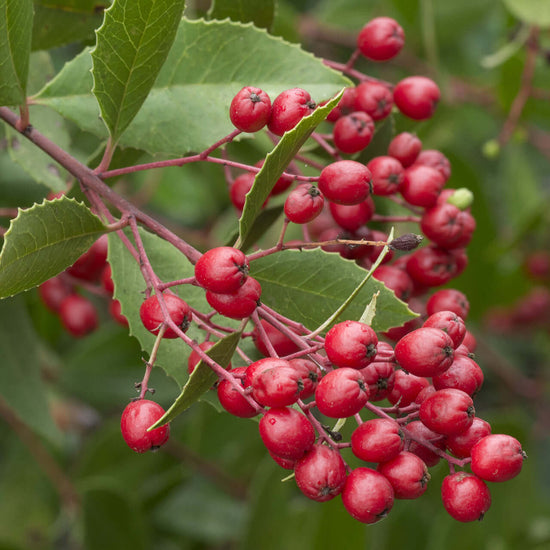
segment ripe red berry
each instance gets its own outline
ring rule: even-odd
[[[356,87],[349,87],[344,90],[343,95],[338,104],[329,114],[326,119],[331,122],[335,122],[339,118],[344,115],[350,114],[352,112],[356,110],[354,105],[355,101],[355,97]]]
[[[457,472],[445,477],[442,484],[441,492],[443,504],[447,512],[455,519],[462,522],[469,522],[483,519],[483,517],[491,505],[491,497],[490,492],[486,484],[478,477],[466,472]]]
[[[438,390],[422,402],[419,410],[420,420],[430,429],[437,433],[445,435],[452,435],[464,432],[472,423],[475,414],[475,410],[471,397],[463,391],[452,388],[445,388],[447,389]]]
[[[198,353],[194,350],[192,350],[188,358],[187,365],[188,374],[192,374],[192,373],[201,360],[201,358]],[[210,341],[205,341],[199,344],[200,349],[205,352],[214,346],[214,342]]]
[[[264,370],[257,375],[252,384],[252,395],[255,400],[262,405],[270,407],[284,407],[296,403],[303,388],[303,384],[299,372],[287,363],[287,365],[278,366]]]
[[[426,246],[412,253],[408,258],[406,266],[407,272],[417,285],[426,287],[439,286],[447,283],[452,279],[460,274],[462,258],[449,251],[432,246]],[[444,309],[452,310],[449,306]]]
[[[273,102],[270,118],[268,122],[268,127],[271,132],[277,135],[281,136],[296,126],[304,116],[310,115],[317,106],[312,100],[309,92],[299,88],[294,88],[284,91],[278,95]]]
[[[426,491],[430,476],[427,466],[416,454],[405,451],[403,451],[389,461],[379,464],[377,470],[386,477],[391,484],[394,491],[395,498],[400,499],[415,499],[419,497]]]
[[[351,438],[352,451],[355,456],[367,462],[385,462],[392,459],[400,453],[404,448],[405,443],[404,436],[398,423],[392,420],[383,418],[377,418],[366,421],[353,431]]]
[[[139,453],[143,453],[149,450],[155,450],[162,446],[169,438],[170,428],[169,423],[150,431],[146,431],[164,415],[165,411],[160,405],[152,401],[144,399],[139,399],[128,404],[122,413],[121,422],[121,429],[124,440],[131,449]]]
[[[476,226],[475,218],[466,210],[461,210],[452,204],[448,203],[443,203],[430,208],[425,211],[422,217],[420,225],[425,236],[429,238],[440,247],[447,249],[462,248],[468,245],[471,239]]]
[[[114,283],[112,277],[112,270],[110,264],[106,263],[104,267],[100,277],[101,283],[106,292],[111,295],[114,293]]]
[[[349,154],[353,154],[361,151],[367,147],[370,143],[374,134],[374,123],[372,117],[365,112],[357,111],[340,117],[336,122],[333,129],[333,138],[334,144],[339,151]]]
[[[421,151],[416,159],[415,164],[426,166],[436,169],[442,176],[445,182],[450,178],[451,172],[451,165],[449,160],[442,152],[432,149]]]
[[[361,83],[357,86],[355,96],[355,110],[365,112],[375,121],[386,118],[391,112],[393,105],[393,100],[392,93],[388,86],[380,82],[374,81],[369,81]]]
[[[491,434],[479,440],[471,449],[471,464],[472,472],[484,480],[494,482],[502,482],[511,479],[519,474],[522,468],[523,462],[527,456],[522,449],[520,442],[512,436],[504,434]]]
[[[51,311],[55,313],[59,312],[60,307],[63,300],[73,293],[73,289],[71,285],[60,277],[54,277],[47,280],[38,287],[38,291],[41,299],[45,306]]]
[[[210,306],[216,310],[220,314],[233,319],[243,319],[250,316],[256,308],[259,302],[261,294],[261,285],[255,278],[248,276],[243,284],[236,291],[229,293],[215,293],[210,291],[206,291],[206,298]]]
[[[363,378],[369,389],[369,401],[380,401],[388,397],[394,387],[395,373],[394,369],[395,363],[379,360],[380,350],[377,355],[376,360],[361,370]],[[380,342],[377,347],[380,348]]]
[[[350,160],[343,160],[334,162],[325,167],[321,172],[318,183],[319,188],[327,200],[340,204],[351,205],[357,204],[365,200],[370,195],[371,177],[371,172],[366,166],[358,162]]]
[[[402,132],[393,138],[388,147],[388,155],[398,160],[404,168],[406,168],[413,164],[417,158],[422,148],[422,142],[417,136],[408,132]]]
[[[465,431],[459,434],[448,436],[446,439],[446,445],[448,450],[454,455],[459,458],[466,458],[470,456],[472,447],[481,439],[491,434],[491,428],[490,424],[481,418],[475,417],[469,428]]]
[[[435,205],[438,197],[442,190],[445,183],[444,179],[436,169],[418,164],[414,164],[404,171],[403,180],[400,186],[399,190],[405,200],[411,205],[425,207],[430,207]]]
[[[278,356],[286,356],[295,353],[301,348],[285,334],[269,323],[265,320],[261,319],[261,324],[265,332],[268,339]],[[265,356],[271,355],[264,340],[261,335],[259,328],[255,326],[252,332],[252,338],[255,346],[260,353]]]
[[[246,173],[239,175],[233,182],[230,188],[230,199],[232,203],[238,211],[242,211],[246,200],[246,196],[253,186],[255,179],[255,173],[247,172]],[[268,202],[266,201],[263,206]]]
[[[427,318],[423,325],[425,327],[439,328],[448,334],[451,338],[453,342],[453,347],[456,349],[462,342],[466,333],[466,329],[465,324],[462,318],[450,310],[442,310],[431,315]]]
[[[103,235],[93,243],[89,250],[82,255],[73,265],[66,270],[71,276],[87,281],[94,281],[98,279],[105,265],[108,251],[108,239],[107,235]]]
[[[470,307],[467,297],[461,291],[454,289],[443,289],[434,293],[428,300],[425,308],[429,316],[439,311],[448,310],[455,313],[464,320],[466,320]]]
[[[369,399],[368,388],[364,382],[360,371],[355,369],[347,368],[340,368],[327,373],[320,381],[315,392],[315,401],[319,412],[331,418],[346,418],[352,416],[360,411]]]
[[[400,162],[391,156],[379,156],[372,159],[367,165],[372,175],[373,194],[381,196],[385,196],[394,194],[399,190],[404,178],[404,170]]]
[[[403,29],[394,19],[387,17],[379,17],[373,19],[366,24],[360,32],[357,39],[357,46],[363,55],[369,59],[377,61],[386,61],[396,56],[403,47],[405,38]]]
[[[421,390],[430,384],[426,378],[413,375],[402,370],[396,370],[394,376],[394,383],[392,391],[388,394],[388,400],[394,405],[398,405],[401,407],[405,407],[413,403]]]
[[[356,231],[367,223],[372,217],[375,210],[375,205],[370,195],[366,200],[354,205],[345,205],[333,203],[334,202],[329,203],[329,209],[334,220],[341,228],[351,232]]]
[[[411,76],[400,81],[395,87],[393,93],[393,98],[396,105],[404,115],[415,120],[420,120],[429,119],[433,115],[440,98],[440,91],[436,83],[432,80],[428,78],[420,76]]]
[[[219,382],[217,389],[217,393],[218,399],[221,405],[226,411],[235,416],[242,418],[250,418],[256,416],[258,413],[257,409],[240,393],[228,379],[224,379]],[[232,371],[232,374],[237,377],[245,373],[246,367],[238,367]]]
[[[61,321],[65,329],[73,336],[79,338],[87,335],[95,330],[98,325],[98,317],[96,309],[92,302],[83,296],[76,294],[70,294],[61,301],[59,308],[59,313]]]
[[[269,119],[271,112],[271,101],[267,93],[258,88],[247,86],[239,91],[234,97],[231,103],[229,112],[231,121],[236,128],[244,132],[256,132],[265,126]]]
[[[289,363],[298,373],[302,382],[303,387],[299,394],[300,399],[304,399],[313,395],[320,379],[322,374],[321,369],[311,360],[303,358],[297,358],[289,360]]]
[[[434,386],[437,390],[448,388],[455,388],[463,391],[472,397],[477,394],[483,384],[484,378],[483,372],[477,363],[472,359],[466,355],[459,354],[455,354],[453,362],[449,369],[440,375],[432,378]]]
[[[354,469],[348,477],[342,493],[342,501],[349,514],[357,520],[363,523],[370,524],[375,523],[385,518],[393,506],[394,500],[394,491],[389,481],[381,474],[375,470],[364,467]]]
[[[396,297],[403,301],[407,301],[414,289],[413,281],[405,271],[391,265],[380,265],[373,273],[373,277],[384,284],[388,288],[394,291]]]
[[[142,323],[147,330],[156,336],[159,332],[161,327],[164,322],[164,317],[157,295],[152,295],[143,302],[140,307],[140,316]],[[164,293],[163,296],[169,316],[176,325],[184,332],[188,330],[191,320],[191,310],[188,304],[176,295],[169,293]],[[178,334],[169,327],[167,325],[162,338],[173,339],[178,338]]]
[[[126,327],[130,326],[129,325],[127,318],[122,314],[121,309],[121,304],[119,300],[111,299],[109,303],[108,309],[111,316],[115,322],[122,326]]]
[[[433,431],[427,427],[420,421],[413,421],[406,425],[403,430],[406,436],[409,440],[408,446],[408,450],[420,457],[427,466],[430,467],[437,465],[440,460],[440,456],[425,444],[429,444],[443,452],[446,446],[446,437]]]
[[[318,502],[325,502],[332,499],[336,496],[341,493],[345,484],[347,474],[345,464],[338,450],[332,449],[326,446],[317,444],[313,446],[306,454],[306,455],[297,461],[294,470],[296,483],[300,490],[309,498]]]
[[[316,186],[306,183],[299,185],[289,193],[284,205],[285,216],[292,222],[298,224],[303,224],[308,223],[317,217],[323,209],[324,203],[324,197]]]
[[[249,265],[247,257],[241,250],[227,246],[222,246],[209,250],[202,255],[197,262],[194,269],[195,277],[199,285],[208,290],[215,293],[229,293],[238,290],[245,281],[249,271]]]
[[[358,321],[348,320],[334,325],[327,333],[325,339],[325,350],[328,358],[332,364],[338,367],[345,367],[355,369],[362,369],[372,362],[377,352],[377,347],[378,339],[374,330],[369,326]]]
[[[262,441],[268,450],[272,453],[283,458],[297,460],[301,458],[312,448],[315,441],[315,431],[311,423],[304,414],[292,408],[285,407],[283,408],[273,408],[266,412],[259,422],[259,430]]]

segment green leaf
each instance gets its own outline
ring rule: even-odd
[[[273,23],[275,12],[275,0],[264,0],[260,2],[257,0],[213,0],[208,14],[210,18],[219,20],[227,18],[245,23],[252,22],[256,26],[262,28],[270,29]]]
[[[295,321],[303,323],[307,328],[314,330],[324,322],[349,296],[365,277],[366,272],[352,261],[346,260],[335,254],[316,249],[307,251],[287,250],[255,260],[251,266],[251,273],[262,285],[262,302]],[[403,302],[396,298],[394,292],[386,288],[382,282],[370,278],[361,290],[356,298],[343,313],[339,320],[353,319],[358,320],[376,292],[380,291],[377,301],[377,313],[372,326],[375,331],[385,331],[392,327],[401,325],[415,316]]]
[[[153,429],[163,425],[171,421],[201,398],[202,395],[211,389],[212,385],[217,381],[218,377],[207,364],[201,360],[195,368],[192,373],[180,394],[172,405],[160,419],[148,429]],[[223,367],[227,367],[229,364],[242,335],[242,330],[235,332],[220,340],[211,348],[205,353]]]
[[[0,105],[19,105],[24,104],[26,96],[26,90],[31,44],[33,13],[33,5],[32,0],[0,0]]]
[[[232,97],[244,86],[252,84],[265,90],[272,98],[285,89],[296,87],[306,88],[317,102],[325,100],[350,83],[346,78],[325,66],[320,59],[253,26],[227,21],[190,21],[183,19],[179,27],[175,42],[145,103],[118,143],[124,147],[133,147],[155,154],[161,153],[180,156],[185,152],[203,150],[234,129],[227,114]],[[53,108],[83,129],[103,139],[107,138],[107,132],[98,117],[97,103],[92,94],[91,57],[86,49],[71,61],[34,99]]]
[[[16,218],[12,220],[5,236],[4,245],[0,254],[0,298],[4,298],[32,288],[59,273],[74,263],[93,243],[105,230],[105,226],[85,205],[67,197],[63,197],[52,201],[46,201],[29,209],[21,210]]]
[[[507,8],[514,16],[528,24],[535,25],[542,28],[546,28],[550,26],[550,4],[545,0],[502,0]]]
[[[92,53],[94,86],[93,92],[98,101],[103,119],[109,130],[112,139],[115,143],[139,111],[151,89],[172,45],[184,9],[184,0],[115,0],[113,4],[105,13],[104,23],[97,32],[97,44]]]
[[[110,0],[101,1],[97,0],[34,0],[35,17],[32,33],[32,50],[45,50],[76,42],[85,42],[92,43],[95,38],[94,30],[101,25],[103,18],[103,9],[108,7]]]
[[[47,438],[56,444],[61,441],[61,436],[50,415],[45,385],[42,381],[40,367],[40,358],[37,338],[25,306],[20,297],[0,301],[0,348],[2,352],[2,382],[0,386],[0,394],[5,401],[17,414],[19,418],[38,434]]]
[[[338,94],[323,106],[318,108],[310,115],[304,118],[291,130],[285,133],[277,145],[268,155],[260,171],[256,176],[253,186],[247,195],[245,204],[239,224],[239,237],[236,247],[245,241],[253,226],[254,221],[261,210],[264,203],[276,182],[316,127],[324,120],[339,101],[343,93],[342,89]]]

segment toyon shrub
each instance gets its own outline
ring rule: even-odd
[[[519,474],[525,455],[518,440],[505,434],[491,434],[490,424],[476,415],[474,400],[483,382],[482,367],[468,355],[475,343],[466,323],[469,306],[466,295],[451,288],[440,289],[464,271],[475,221],[468,204],[457,205],[446,187],[451,165],[441,151],[427,150],[413,132],[395,134],[371,156],[368,149],[378,126],[390,115],[421,121],[434,117],[441,94],[437,83],[422,75],[411,75],[391,84],[352,69],[358,54],[378,63],[392,60],[404,47],[405,33],[397,21],[383,16],[366,23],[357,38],[357,51],[348,64],[314,64],[323,86],[260,89],[271,67],[258,68],[263,77],[251,82],[245,68],[232,65],[233,96],[218,90],[204,101],[210,107],[199,130],[180,118],[185,111],[159,98],[170,85],[165,62],[179,86],[178,57],[186,47],[174,41],[175,33],[194,27],[196,47],[212,48],[212,34],[252,33],[283,56],[303,54],[253,27],[224,22],[178,22],[182,12],[171,14],[156,31],[164,45],[148,53],[152,63],[149,75],[113,77],[108,44],[117,32],[117,2],[97,34],[97,47],[87,57],[95,79],[89,100],[96,99],[109,137],[102,141],[103,156],[89,167],[44,137],[49,128],[35,117],[24,97],[0,95],[3,105],[20,105],[20,114],[2,106],[0,115],[14,136],[46,154],[69,174],[75,185],[19,214],[6,234],[0,262],[0,273],[9,266],[14,250],[27,245],[31,259],[18,258],[20,272],[33,271],[29,277],[0,282],[3,297],[37,286],[45,307],[75,337],[84,338],[102,322],[95,309],[115,302],[114,317],[137,338],[148,359],[137,399],[120,404],[122,438],[137,454],[162,447],[168,440],[170,423],[190,404],[204,398],[235,417],[258,419],[258,436],[275,462],[294,473],[296,484],[305,497],[321,502],[340,497],[345,510],[358,521],[371,525],[390,515],[396,500],[421,498],[430,483],[429,467],[447,461],[450,471],[441,488],[443,508],[459,522],[477,521],[490,511],[490,483],[507,481]],[[213,236],[197,246],[106,185],[111,179],[141,171],[206,162],[223,176],[234,225],[215,244]],[[182,393],[168,412],[148,398],[150,371],[160,366],[176,379]],[[240,139],[252,142],[259,131],[272,146],[261,158],[243,162],[258,146],[239,156]],[[126,165],[124,147],[140,148],[165,160]],[[166,111],[153,133],[143,121],[155,104]],[[54,81],[32,100],[54,109]],[[60,107],[62,115],[91,130],[70,102]],[[349,442],[338,432],[342,418],[354,426]],[[280,193],[282,200],[276,216],[268,207],[268,199]],[[386,207],[401,207],[401,216],[385,215]],[[56,222],[64,228],[55,239],[49,234]],[[362,463],[354,469],[347,463],[352,454]],[[70,62],[61,74],[81,69]],[[409,310],[417,301],[422,318]],[[53,274],[49,267],[51,258],[59,268]],[[123,58],[129,44],[120,45]],[[144,102],[149,93],[157,102]],[[267,231],[260,248],[256,241]],[[303,63],[318,62],[307,55]],[[34,241],[25,240],[32,228]]]

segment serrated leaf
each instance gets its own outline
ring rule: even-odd
[[[316,249],[300,251],[289,250],[270,255],[253,261],[251,267],[251,273],[260,283],[262,287],[261,301],[281,314],[303,324],[313,331],[334,313],[364,279],[366,272],[352,261],[346,260],[335,254]],[[396,298],[394,292],[386,288],[383,283],[371,278],[341,315],[339,321],[350,319],[358,320],[376,292],[380,291],[377,301],[377,313],[372,326],[375,331],[385,331],[392,327],[401,325],[416,316],[403,302]]]
[[[318,108],[310,115],[304,118],[291,130],[285,133],[277,145],[267,156],[262,168],[256,175],[253,186],[246,196],[246,200],[242,215],[239,222],[239,237],[236,247],[245,241],[253,226],[255,220],[261,210],[264,203],[276,182],[316,127],[323,121],[337,104],[343,93],[343,89],[323,106]]]
[[[16,413],[20,419],[38,434],[55,443],[60,443],[61,435],[54,423],[50,414],[46,392],[46,387],[42,381],[40,369],[40,359],[37,338],[24,304],[18,297],[0,301],[0,348],[2,352],[2,382],[0,386],[0,394],[5,401]]]
[[[33,14],[33,5],[32,0],[0,0],[0,105],[22,105],[25,101],[31,43]]]
[[[58,274],[71,265],[87,250],[105,229],[103,224],[85,205],[67,197],[63,197],[52,201],[45,201],[41,204],[25,210],[19,210],[18,216],[12,220],[4,239],[4,245],[0,254],[0,298],[4,298],[32,288]]]
[[[163,416],[153,425],[148,429],[153,429],[163,425],[171,421],[201,398],[203,394],[210,390],[213,384],[217,381],[218,377],[207,364],[201,360],[197,365],[183,388],[181,393]],[[220,365],[225,367],[229,364],[242,335],[242,331],[236,331],[219,341],[205,353]]]
[[[104,23],[97,32],[97,44],[92,53],[94,86],[93,92],[98,101],[103,119],[115,143],[136,115],[148,95],[173,43],[184,8],[184,0],[115,0],[110,8],[105,12]]]
[[[235,21],[239,21],[244,23],[251,22],[257,27],[269,29],[273,23],[275,12],[275,0],[263,0],[260,2],[257,0],[213,0],[208,16],[213,19],[222,19],[229,18]]]
[[[256,27],[228,21],[191,21],[182,19],[172,49],[153,87],[141,109],[119,141],[122,147],[133,147],[155,154],[161,153],[180,156],[186,152],[203,150],[234,129],[227,114],[232,97],[244,86],[252,84],[263,89],[273,98],[284,89],[300,87],[308,90],[315,101],[324,101],[350,83],[345,77],[325,66],[320,59]],[[71,61],[34,99],[53,108],[66,117],[76,122],[79,127],[103,139],[107,138],[107,133],[98,116],[97,102],[91,93],[92,83],[90,50],[86,50]]]
[[[550,4],[545,0],[503,0],[504,4],[511,13],[520,20],[532,25],[542,28],[546,28],[550,26]]]

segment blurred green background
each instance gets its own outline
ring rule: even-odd
[[[383,66],[361,60],[356,68],[394,82],[409,74],[424,74],[439,82],[443,97],[433,120],[415,124],[396,116],[396,131],[415,130],[426,148],[439,148],[452,162],[451,187],[468,187],[476,194],[473,209],[478,226],[469,250],[469,267],[452,285],[466,293],[472,305],[468,325],[478,339],[477,359],[486,374],[485,386],[476,399],[477,414],[492,423],[494,433],[508,433],[521,440],[529,457],[520,476],[507,483],[490,485],[494,503],[482,523],[461,524],[451,519],[440,504],[439,483],[447,471],[443,463],[434,468],[428,492],[418,501],[398,501],[386,521],[367,527],[349,518],[338,499],[322,505],[301,496],[293,481],[280,482],[287,474],[268,457],[258,436],[256,423],[218,413],[206,403],[197,404],[173,423],[171,442],[156,454],[139,455],[129,452],[119,433],[119,417],[144,369],[138,344],[102,310],[101,329],[83,340],[70,339],[55,316],[44,310],[35,291],[0,304],[0,346],[6,361],[22,370],[7,377],[17,398],[17,380],[27,375],[36,359],[58,429],[38,433],[14,418],[3,401],[0,406],[0,550],[51,549],[204,549],[321,550],[330,548],[483,550],[550,549],[550,490],[549,455],[550,405],[548,388],[550,357],[548,315],[536,315],[538,302],[525,306],[528,311],[521,324],[509,322],[527,295],[550,281],[535,281],[524,268],[531,253],[550,250],[550,63],[550,0],[464,0],[460,3],[443,0],[278,0],[273,32],[320,56],[346,61],[353,49],[356,34],[371,17],[386,15],[396,18],[405,30],[407,44],[397,59]],[[188,167],[186,187],[177,182],[182,176],[168,170],[136,178],[130,190],[122,180],[118,185],[165,223],[176,228],[197,246],[205,246],[224,233],[224,219],[233,215],[219,170],[211,165]],[[29,206],[46,196],[46,188],[34,183],[10,158],[3,141],[0,150],[0,207]],[[533,36],[532,23],[541,24],[533,69],[532,92],[515,120],[513,115],[529,55],[527,37]],[[78,41],[52,50],[57,69],[92,39],[98,18],[83,19]],[[159,369],[151,377],[160,403],[168,407],[179,390]],[[208,12],[209,2],[188,2],[186,15],[198,18]],[[72,136],[83,152],[93,151],[97,144],[72,129]],[[32,349],[20,349],[21,334],[37,333]],[[31,385],[19,396],[34,406]]]

